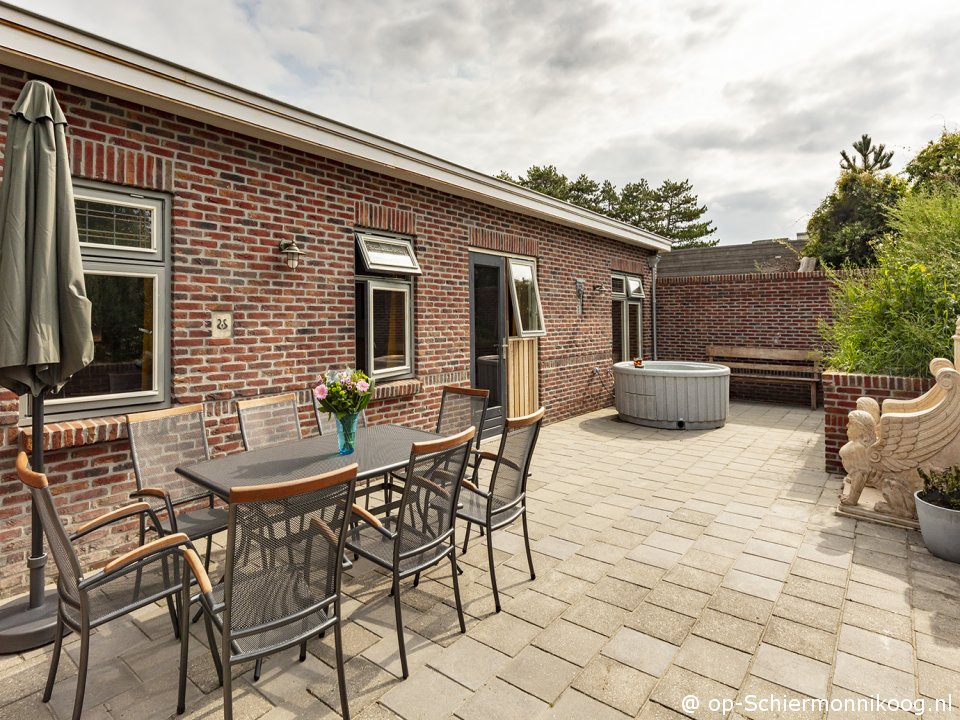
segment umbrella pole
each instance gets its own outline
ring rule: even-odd
[[[46,563],[47,557],[43,549],[43,534],[38,511],[35,504],[31,503],[31,555],[28,560],[29,574],[29,608],[33,609],[42,606],[44,602],[44,567]],[[44,473],[44,395],[46,388],[37,395],[32,398],[32,448],[31,465],[34,472]]]
[[[31,555],[28,561],[30,580],[29,598],[19,598],[0,607],[0,654],[18,653],[51,643],[55,636],[58,605],[56,588],[44,591],[44,568],[47,558],[43,550],[43,533],[36,507],[31,502]],[[43,473],[44,432],[44,391],[32,398],[32,469]]]

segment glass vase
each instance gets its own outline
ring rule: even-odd
[[[352,454],[355,449],[357,423],[359,417],[359,413],[350,413],[336,417],[337,432],[339,451],[340,455],[345,455]]]

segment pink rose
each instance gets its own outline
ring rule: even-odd
[[[328,391],[327,386],[322,383],[315,388],[314,393],[318,400],[323,400],[327,397]]]

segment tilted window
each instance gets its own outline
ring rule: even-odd
[[[59,393],[51,396],[46,405],[49,417],[65,419],[124,412],[167,403],[170,381],[168,347],[170,304],[169,271],[167,264],[168,242],[168,197],[159,194],[133,193],[121,188],[75,182],[75,203],[86,291],[91,303],[91,320],[95,349],[92,363],[71,377]]]
[[[373,378],[382,379],[409,377],[414,374],[413,289],[413,277],[421,273],[414,251],[412,239],[357,232],[357,266],[368,275],[358,274],[356,281],[356,336],[357,366]]]
[[[534,261],[508,258],[507,262],[509,273],[509,287],[512,305],[516,322],[516,334],[523,338],[541,336],[546,335]]]

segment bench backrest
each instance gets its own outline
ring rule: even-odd
[[[706,345],[706,354],[710,360],[719,360],[723,358],[742,360],[753,360],[773,362],[778,361],[798,364],[795,369],[808,368],[815,372],[819,372],[822,353],[816,350],[789,349],[779,348],[727,346],[723,345]]]

